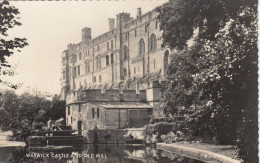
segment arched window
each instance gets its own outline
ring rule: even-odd
[[[153,33],[150,37],[150,41],[149,48],[150,46],[149,50],[151,51],[156,50],[157,46],[157,42],[156,37]]]
[[[85,63],[85,65],[86,73],[90,72],[90,62],[87,60]]]
[[[145,52],[145,44],[143,39],[140,39],[139,44],[139,54],[144,54]]]
[[[97,62],[96,66],[97,64],[97,69],[100,69],[101,67],[101,58],[99,57],[97,57],[96,62]]]
[[[77,55],[75,54],[73,54],[73,62],[76,62],[77,60]]]
[[[123,49],[123,59],[124,61],[127,60],[128,56],[128,47],[125,45]]]
[[[106,58],[106,66],[110,65],[109,64],[109,55],[107,55]]]
[[[168,67],[168,62],[169,52],[167,49],[164,54],[164,72],[166,72]]]
[[[111,64],[115,63],[114,62],[114,59],[113,54],[112,52],[110,57],[111,59]]]

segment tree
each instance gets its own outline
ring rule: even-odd
[[[166,104],[164,110],[166,114],[170,114],[177,115],[181,113],[186,116],[185,126],[193,130],[193,135],[198,136],[202,136],[207,135],[222,144],[236,144],[239,148],[239,154],[242,159],[247,162],[258,162],[257,125],[258,96],[257,87],[257,62],[257,1],[252,0],[248,1],[241,0],[235,1],[211,0],[207,1],[201,0],[191,0],[187,1],[179,0],[172,0],[158,9],[159,15],[158,19],[161,23],[161,28],[163,31],[163,46],[179,49],[180,51],[173,55],[167,76],[169,84],[168,88],[165,93]],[[194,35],[194,29],[198,29],[198,33],[195,37],[195,44],[188,50],[181,50]]]
[[[11,65],[7,62],[6,58],[9,57],[14,54],[16,49],[19,53],[20,51],[19,49],[24,47],[28,45],[25,38],[15,38],[10,40],[6,37],[8,37],[7,31],[12,28],[16,26],[20,26],[22,24],[17,20],[19,19],[17,15],[19,14],[19,10],[14,7],[10,5],[8,1],[2,1],[4,2],[0,2],[0,37],[1,35],[0,42],[0,76],[5,75],[13,76],[14,74],[14,70],[13,70]],[[8,86],[15,89],[20,85],[18,84],[13,84],[7,81],[2,81],[4,80],[0,79],[0,83]]]
[[[1,103],[2,109],[0,110],[1,120],[1,127],[3,130],[7,130],[17,121],[18,115],[18,107],[19,103],[18,100],[18,96],[14,93],[16,92],[11,91],[7,91],[2,95],[1,96]]]
[[[65,101],[60,101],[58,95],[55,95],[51,101],[46,99],[45,96],[37,95],[31,95],[27,93],[17,96],[14,91],[7,91],[0,96],[0,128],[3,130],[11,130],[14,134],[14,138],[26,140],[25,139],[29,136],[36,134],[41,134],[41,131],[43,131],[49,118],[53,120],[57,120],[61,118],[65,118]]]
[[[257,11],[257,0],[230,0],[226,1],[222,0],[188,0],[171,0],[156,9],[159,13],[158,18],[160,22],[160,28],[163,32],[163,42],[162,46],[172,48],[183,49],[189,39],[193,36],[195,28],[199,28],[199,34],[198,36],[200,39],[215,40],[215,34],[225,27],[226,23],[231,19],[235,20],[240,13],[247,7],[254,9],[254,11]],[[246,24],[250,23],[251,17],[247,15],[248,20]]]
[[[51,102],[51,106],[49,110],[46,110],[46,114],[49,118],[50,116],[52,120],[59,120],[57,119],[63,118],[65,121],[66,113],[66,102],[62,100],[60,100],[60,96],[56,95],[54,95]]]

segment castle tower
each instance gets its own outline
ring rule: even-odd
[[[142,14],[141,8],[137,8],[137,18],[139,18],[143,15]]]
[[[89,42],[91,39],[91,28],[88,28],[86,27],[82,29],[82,42]]]
[[[113,18],[109,18],[109,31],[113,30],[115,27],[115,19]]]

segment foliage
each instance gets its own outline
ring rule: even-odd
[[[16,26],[20,26],[22,24],[18,21],[19,17],[17,15],[19,14],[19,10],[14,7],[10,5],[8,1],[3,1],[1,2],[0,3],[0,37],[1,35],[0,42],[0,76],[3,75],[7,75],[11,76],[14,75],[14,71],[11,67],[11,65],[7,62],[6,57],[9,57],[15,53],[15,49],[19,49],[16,51],[20,52],[19,48],[22,48],[28,45],[25,38],[15,38],[11,40],[9,40],[7,32],[10,29]],[[7,81],[4,81],[0,79],[0,83],[8,86],[15,89],[20,85],[14,84],[13,84]]]
[[[11,130],[14,134],[14,138],[25,140],[28,136],[42,133],[43,126],[45,126],[50,117],[57,119],[64,117],[65,115],[64,111],[61,111],[61,109],[65,110],[65,105],[64,101],[59,101],[58,96],[54,96],[53,100],[51,101],[44,98],[36,95],[24,94],[18,96],[12,91],[7,91],[1,96],[0,96],[2,107],[0,111],[0,116],[4,118],[0,120],[0,126],[2,130]]]
[[[47,109],[46,110],[46,116],[51,118],[53,120],[58,120],[60,118],[64,118],[65,120],[66,112],[65,108],[66,106],[66,102],[64,100],[60,100],[60,96],[56,95],[54,95],[51,102],[51,106]]]
[[[225,27],[226,23],[231,19],[235,20],[240,12],[246,7],[253,8],[256,12],[257,8],[257,0],[230,0],[226,1],[220,0],[171,0],[156,9],[159,13],[158,18],[160,22],[160,28],[163,32],[163,42],[162,46],[165,47],[183,49],[186,45],[187,41],[192,37],[195,28],[199,28],[199,38],[204,39],[211,40],[215,40],[215,34]],[[251,20],[250,16],[246,15],[249,21]]]
[[[207,1],[199,0],[172,0],[158,9],[161,28],[163,31],[163,45],[172,49],[180,49],[172,57],[167,74],[167,79],[169,84],[165,94],[165,102],[164,111],[166,115],[185,116],[184,126],[192,130],[194,136],[201,136],[206,135],[212,139],[222,144],[236,144],[239,148],[239,154],[242,159],[247,162],[258,162],[257,133],[257,108],[258,104],[257,79],[257,58],[257,1],[253,0],[249,1],[240,0],[234,1],[211,0]],[[194,38],[194,45],[187,50],[182,50],[190,38]],[[195,29],[199,29],[197,35],[194,33]]]
[[[149,142],[149,143],[153,142],[154,143],[155,141],[158,142],[162,142],[161,136],[164,135],[166,135],[172,131],[177,128],[176,123],[160,122],[153,124],[149,124],[145,126],[143,132],[144,138],[147,143]],[[153,141],[150,140],[154,137],[154,135],[156,140]]]
[[[176,121],[172,118],[160,117],[154,117],[152,118],[151,118],[149,123],[152,124],[154,124],[160,122],[166,122],[170,123]]]

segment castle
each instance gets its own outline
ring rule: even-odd
[[[159,28],[159,23],[157,20],[158,13],[154,10],[142,15],[141,8],[138,8],[136,18],[131,17],[129,13],[121,13],[117,15],[116,20],[113,18],[109,18],[109,31],[99,36],[92,39],[91,33],[91,29],[86,27],[82,29],[82,41],[77,44],[69,44],[66,50],[63,51],[61,69],[62,76],[61,83],[62,87],[61,92],[61,99],[66,99],[67,106],[66,117],[66,121],[67,125],[71,125],[75,128],[81,129],[87,127],[87,125],[83,126],[80,113],[82,110],[89,110],[89,117],[86,119],[96,119],[101,116],[101,107],[104,111],[104,115],[110,115],[105,112],[107,109],[111,112],[111,116],[119,113],[119,119],[125,119],[120,117],[120,109],[123,114],[122,108],[127,112],[124,116],[128,118],[129,122],[123,122],[127,125],[131,123],[128,116],[134,110],[128,110],[132,105],[133,109],[145,109],[145,116],[150,116],[152,109],[157,110],[162,93],[160,88],[164,79],[164,75],[167,70],[170,50],[166,48],[161,47],[162,41],[161,37],[162,33]],[[110,102],[117,102],[113,107],[119,109],[112,112]],[[107,121],[103,119],[103,127]],[[71,109],[77,112],[73,115]],[[101,122],[95,121],[95,124],[101,124]],[[109,100],[109,96],[116,97]],[[116,125],[120,127],[120,120]],[[95,99],[90,97],[95,95]],[[108,121],[114,117],[109,117]]]
[[[71,89],[72,90],[101,88],[102,86],[111,87],[118,87],[119,84],[130,80],[135,80],[135,83],[140,83],[146,78],[157,78],[155,79],[146,79],[147,80],[156,80],[163,77],[168,65],[169,50],[161,48],[162,39],[161,38],[161,32],[159,28],[159,22],[157,22],[157,12],[154,10],[142,15],[141,8],[137,8],[137,18],[130,17],[130,14],[126,13],[121,13],[117,15],[116,22],[114,18],[109,18],[109,31],[97,37],[92,39],[91,34],[91,29],[86,27],[82,29],[82,41],[77,44],[70,44],[67,46],[67,50],[64,50],[62,56],[62,66],[61,71],[62,75],[61,82],[62,87],[61,94],[63,100]]]

